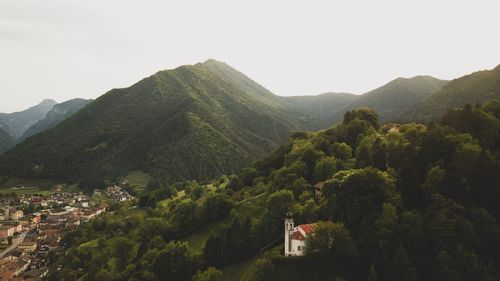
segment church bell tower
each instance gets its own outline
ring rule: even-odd
[[[285,243],[285,256],[287,256],[291,255],[291,241],[290,237],[292,233],[294,227],[294,223],[293,214],[291,211],[288,211],[285,217]]]

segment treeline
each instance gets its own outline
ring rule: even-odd
[[[321,221],[315,236],[307,240],[306,257],[286,258],[277,254],[279,247],[255,264],[252,280],[300,280],[308,276],[320,280],[392,280],[498,280],[500,264],[500,208],[496,202],[500,196],[500,101],[449,111],[438,124],[379,124],[377,115],[371,109],[363,108],[347,112],[343,121],[329,129],[315,133],[296,132],[288,142],[264,159],[234,175],[224,176],[203,187],[192,182],[171,187],[151,184],[150,191],[139,198],[140,208],[123,207],[116,215],[105,216],[65,237],[71,251],[56,264],[62,268],[51,275],[52,280],[188,280],[222,280],[222,273],[218,270],[251,257],[283,235],[283,216],[290,209],[294,214],[296,224]],[[210,235],[202,250],[196,252],[185,242],[179,242],[205,225],[228,218],[230,223]],[[237,207],[247,200],[264,207],[262,212],[242,213]],[[322,197],[316,198],[313,185],[323,182]]]

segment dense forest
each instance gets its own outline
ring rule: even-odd
[[[178,182],[171,185],[159,178],[153,178],[135,204],[112,206],[112,212],[68,234],[64,239],[70,250],[64,256],[56,257],[50,280],[301,280],[484,280],[500,280],[500,207],[497,202],[500,193],[500,102],[493,101],[480,105],[466,105],[462,108],[449,111],[439,122],[426,124],[380,124],[376,113],[366,107],[345,112],[343,120],[328,129],[317,132],[295,132],[288,142],[261,160],[233,175],[222,176],[205,185],[194,181]],[[293,212],[296,224],[319,222],[315,235],[307,238],[306,255],[302,257],[284,257],[282,243],[284,214],[289,210]],[[323,182],[322,197],[315,197],[313,185]]]
[[[0,127],[0,154],[12,147],[14,145],[15,141],[7,132]]]

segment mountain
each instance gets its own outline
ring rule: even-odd
[[[45,118],[39,121],[33,125],[20,137],[19,142],[29,137],[47,130],[54,127],[63,121],[77,112],[82,108],[91,102],[93,100],[89,100],[77,98],[70,100],[57,104],[55,104],[51,110],[47,113]]]
[[[127,88],[111,90],[53,128],[25,140],[0,158],[0,175],[4,177],[43,178],[66,180],[84,180],[88,185],[101,184],[103,179],[124,176],[132,171],[141,170],[160,176],[170,182],[182,179],[206,180],[221,174],[236,171],[270,151],[286,140],[291,131],[304,128],[299,120],[300,114],[289,109],[282,99],[226,64],[209,59],[204,63],[182,66],[172,70],[161,71]]]
[[[54,100],[46,99],[37,105],[29,108],[23,111],[11,113],[0,113],[0,127],[9,134],[16,139],[22,136],[24,132],[37,122],[45,117],[47,113],[51,110],[56,103]]]
[[[358,99],[341,110],[336,113],[333,117],[335,121],[341,120],[345,111],[363,107],[368,107],[379,113],[380,120],[384,122],[397,120],[402,112],[416,104],[432,94],[438,91],[449,82],[429,76],[418,76],[410,78],[398,78],[378,88],[361,95]]]
[[[474,104],[479,103],[483,103],[489,100],[500,99],[500,65],[492,70],[479,71],[453,80],[441,90],[430,96],[407,110],[402,114],[401,119],[406,120],[433,121],[438,119],[445,114],[447,110],[459,107],[466,103]]]
[[[309,118],[312,124],[308,127],[313,130],[317,130],[326,128],[332,125],[334,121],[334,116],[340,111],[360,98],[361,96],[347,93],[326,93],[314,96],[301,96],[283,97],[288,102],[290,107],[304,114],[303,120]]]
[[[361,95],[357,95],[344,93],[328,93],[316,96],[297,96],[284,98],[288,103],[290,107],[304,114],[302,118],[309,121],[307,128],[314,130],[323,129],[343,119],[343,115],[346,111],[362,107],[369,107],[379,112],[379,117],[383,122],[398,120],[401,113],[413,106],[440,89],[449,82],[429,76],[417,76],[412,78],[398,78],[378,88]]]
[[[0,129],[0,155],[7,150],[13,146],[14,146],[15,142],[13,138],[6,132],[1,128]]]

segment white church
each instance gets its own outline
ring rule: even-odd
[[[294,221],[292,212],[288,211],[285,218],[285,250],[284,252],[285,256],[300,256],[304,255],[306,239],[308,235],[313,235],[317,227],[316,223],[310,224],[302,224],[294,227]]]

